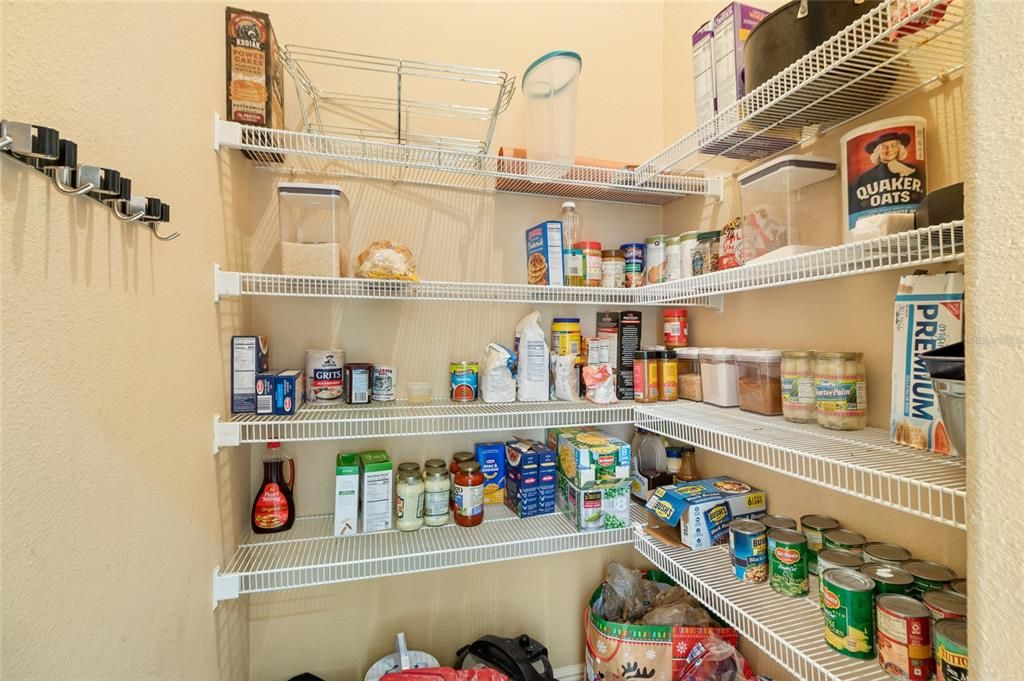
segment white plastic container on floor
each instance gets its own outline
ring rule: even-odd
[[[701,366],[701,375],[703,398],[704,402],[723,407],[735,407],[739,405],[737,384],[736,351],[729,348],[702,348],[699,353]]]
[[[349,202],[339,186],[330,185],[285,183],[278,186],[279,221],[281,238],[281,274],[333,277],[346,276],[348,272],[349,246]]]
[[[575,159],[577,88],[582,62],[580,55],[570,51],[553,51],[539,58],[526,69],[522,83],[522,91],[527,100],[527,155],[528,159],[573,164]]]

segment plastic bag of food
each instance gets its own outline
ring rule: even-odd
[[[710,635],[692,648],[674,681],[753,681],[757,679],[749,665],[740,653],[729,643],[714,635]]]
[[[385,240],[380,240],[372,243],[358,255],[355,277],[375,279],[390,279],[418,281],[414,259],[410,250],[402,244]]]
[[[586,389],[586,399],[597,404],[609,404],[617,402],[615,379],[614,373],[608,363],[599,365],[583,367],[583,378]]]
[[[517,370],[516,374],[518,401],[549,401],[549,384],[550,380],[549,359],[549,348],[545,334],[540,325],[540,312],[534,311],[525,316],[516,326],[514,351],[517,358]]]
[[[614,562],[607,567],[605,583],[602,587],[603,616],[605,620],[622,623],[634,622],[642,618],[649,609],[658,591],[657,585],[653,582],[643,579],[641,571],[627,568]]]
[[[678,601],[662,606],[656,606],[644,615],[639,623],[646,625],[684,626],[703,627],[711,626],[713,622],[707,611],[703,608],[684,601]]]
[[[515,356],[511,350],[497,343],[491,343],[487,347],[483,361],[481,365],[479,378],[481,399],[488,403],[503,403],[516,401],[516,383],[513,371],[515,364]]]
[[[553,355],[551,359],[554,399],[562,401],[580,401],[579,393],[578,372],[576,366],[576,353],[567,355]]]

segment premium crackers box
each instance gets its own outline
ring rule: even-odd
[[[284,128],[283,81],[283,66],[278,56],[276,39],[269,16],[264,13],[227,7],[226,12],[226,55],[227,99],[226,116],[228,120],[248,125],[272,128]],[[281,155],[262,153],[259,160],[281,161]],[[256,159],[251,152],[245,152],[248,157]]]

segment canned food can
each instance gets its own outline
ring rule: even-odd
[[[823,546],[828,549],[839,549],[849,551],[863,557],[862,550],[866,540],[864,536],[859,533],[843,529],[836,529],[827,531],[823,535]]]
[[[373,370],[372,393],[372,401],[394,401],[396,398],[396,371],[394,367],[375,365]]]
[[[962,595],[967,596],[967,580],[964,578],[954,579],[950,584],[950,588],[953,592],[958,593]]]
[[[630,288],[640,287],[644,284],[646,255],[646,246],[642,243],[629,243],[621,245],[621,249],[624,253],[625,263],[624,267],[625,287]]]
[[[945,619],[933,624],[933,642],[935,654],[935,677],[937,681],[965,681],[968,677],[967,620]]]
[[[822,549],[818,555],[818,562],[819,576],[829,569],[840,568],[856,569],[860,568],[863,562],[860,556],[851,552],[839,549]],[[819,577],[818,582],[819,608],[821,604],[821,599],[824,589],[824,582]]]
[[[330,404],[343,402],[344,392],[344,376],[345,352],[339,348],[329,350],[306,350],[306,373],[307,383],[305,401],[309,403],[326,403]]]
[[[912,575],[901,568],[881,563],[868,563],[860,567],[861,571],[876,581],[875,595],[890,593],[901,595],[909,595],[912,590],[914,579]]]
[[[809,579],[807,569],[807,542],[803,534],[792,530],[775,529],[768,532],[769,572],[769,579],[772,589],[781,594],[794,597],[806,596],[809,592]]]
[[[478,391],[478,384],[479,366],[477,362],[470,362],[464,361],[451,363],[449,367],[450,377],[450,397],[453,401],[462,402],[468,402],[476,400]]]
[[[876,600],[876,640],[879,664],[886,673],[895,678],[907,681],[927,681],[931,678],[934,664],[931,647],[931,636],[932,622],[927,609],[918,601],[910,597],[896,594],[884,594]]]
[[[796,530],[797,526],[796,521],[789,517],[778,515],[767,514],[758,519],[769,531],[775,529]]]
[[[882,563],[896,567],[900,567],[903,563],[912,558],[912,553],[905,548],[897,545],[879,542],[869,542],[864,544],[863,549],[864,561],[872,563]]]
[[[952,591],[932,590],[923,594],[922,601],[931,614],[932,619],[936,621],[943,619],[967,619],[967,597]]]
[[[819,515],[805,515],[800,518],[801,530],[807,539],[808,545],[808,567],[811,574],[819,575],[817,555],[823,549],[823,532],[839,528],[839,522],[831,517]]]
[[[729,538],[731,559],[735,577],[741,581],[756,583],[762,583],[768,580],[768,567],[766,527],[759,521],[741,518],[731,521],[729,528]]]
[[[661,234],[650,237],[645,240],[646,252],[645,275],[644,279],[646,284],[658,284],[666,281],[665,244],[666,235]]]
[[[832,568],[822,573],[821,580],[823,584],[822,608],[824,621],[824,637],[827,644],[841,654],[856,658],[867,659],[874,657],[874,582],[870,577],[849,568]]]
[[[948,585],[957,577],[956,573],[950,568],[941,564],[930,561],[918,560],[911,560],[903,563],[902,568],[914,576],[913,595],[920,597],[927,591],[944,589]]]

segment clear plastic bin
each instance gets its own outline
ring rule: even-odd
[[[332,277],[347,276],[349,272],[350,204],[340,187],[329,185],[286,183],[278,186],[279,221],[281,238],[281,270],[282,274]]]
[[[582,61],[579,54],[569,51],[553,51],[539,58],[527,68],[522,81],[522,91],[527,100],[528,129],[527,134],[527,157],[531,159],[573,164],[575,159],[576,110],[578,77],[581,71]]]
[[[737,387],[737,379],[735,355],[735,350],[728,348],[702,348],[699,353],[701,368],[701,376],[703,401],[712,404],[723,407],[735,407],[739,405]]]
[[[782,352],[775,350],[742,350],[736,352],[737,389],[740,409],[766,415],[778,415],[783,413],[782,404],[781,368]]]
[[[679,398],[694,401],[703,401],[703,396],[699,355],[700,348],[693,347],[675,348],[678,366]]]
[[[742,239],[745,263],[773,260],[841,243],[842,235],[839,216],[841,195],[835,160],[817,156],[787,155],[745,173],[738,178],[743,218]]]

